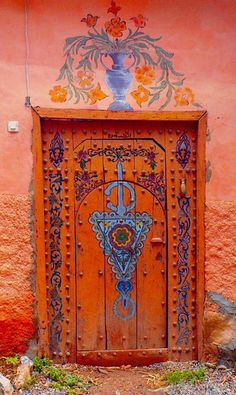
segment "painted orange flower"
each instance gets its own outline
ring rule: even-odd
[[[186,87],[184,88],[180,88],[176,89],[174,98],[176,102],[176,106],[186,106],[190,104],[194,104],[195,100],[195,98],[194,94],[190,88]]]
[[[66,88],[61,86],[62,85],[56,85],[58,86],[54,86],[49,92],[50,97],[51,95],[51,101],[56,102],[65,102],[67,98],[67,90]]]
[[[101,87],[99,83],[98,83],[96,88],[92,89],[90,92],[89,97],[91,101],[90,105],[91,103],[91,105],[95,104],[99,99],[99,101],[104,99],[108,96],[101,90]]]
[[[150,95],[150,91],[142,86],[143,85],[139,85],[137,90],[136,90],[130,93],[136,101],[139,106],[141,107],[143,103],[148,101]]]
[[[116,17],[111,19],[111,21],[105,23],[105,28],[107,33],[113,37],[117,38],[123,36],[123,31],[127,30],[126,22],[121,20],[121,18],[117,16]]]
[[[91,86],[93,82],[93,74],[87,71],[80,71],[78,72],[79,84],[81,88],[86,88]]]
[[[117,13],[121,10],[121,7],[116,5],[116,2],[113,0],[111,2],[111,7],[109,8],[108,9],[107,13],[113,13],[116,17]]]
[[[88,27],[94,27],[96,24],[99,17],[98,16],[94,16],[91,14],[87,14],[87,15],[86,19],[85,17],[81,19],[81,22],[85,22],[86,23]]]
[[[147,22],[147,18],[140,14],[136,17],[129,18],[134,21],[135,26],[138,28],[143,28],[145,27]]]
[[[152,83],[155,78],[155,71],[153,67],[149,65],[145,65],[141,67],[136,67],[135,72],[135,76],[136,80],[144,85],[149,85]]]

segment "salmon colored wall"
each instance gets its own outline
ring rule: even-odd
[[[191,88],[196,99],[209,112],[209,129],[211,133],[211,140],[207,147],[207,159],[211,161],[212,175],[211,181],[207,186],[207,200],[234,200],[236,191],[236,166],[234,166],[234,152],[236,144],[236,135],[234,131],[236,120],[235,70],[236,60],[234,55],[236,35],[235,27],[236,17],[236,5],[234,0],[207,0],[194,1],[180,0],[174,2],[170,0],[142,1],[125,1],[121,0],[118,4],[122,7],[120,14],[127,22],[127,26],[134,28],[134,23],[129,18],[141,14],[148,18],[145,32],[155,37],[162,35],[160,43],[164,49],[174,52],[173,62],[177,71],[181,71],[186,77],[184,85]],[[32,169],[32,156],[30,150],[31,139],[30,134],[32,123],[30,111],[24,108],[24,99],[26,95],[25,74],[24,0],[2,0],[0,5],[1,27],[4,33],[1,37],[1,106],[0,129],[1,137],[0,154],[2,159],[0,166],[1,175],[0,188],[1,192],[27,193]],[[109,20],[113,14],[107,14],[110,1],[85,1],[71,0],[61,1],[58,8],[58,0],[46,1],[30,0],[29,5],[28,25],[29,33],[29,72],[31,101],[34,106],[97,108],[106,109],[111,102],[111,94],[104,80],[104,71],[101,67],[96,75],[105,93],[110,95],[107,99],[99,101],[94,105],[80,103],[76,105],[72,101],[54,104],[50,99],[49,92],[52,87],[61,83],[56,81],[63,62],[63,46],[66,38],[87,33],[88,27],[80,20],[89,13],[101,16],[98,21],[99,27]],[[9,135],[6,130],[6,124],[9,119],[19,119],[21,130],[18,136]],[[194,106],[175,107],[175,99],[167,109],[194,109]],[[138,109],[133,98],[129,94],[129,102]],[[155,110],[160,106],[156,104],[149,108]],[[141,109],[147,110],[146,102]]]
[[[184,87],[188,88],[187,93],[189,104],[174,94],[166,110],[196,110],[196,102],[208,111],[208,120],[209,134],[206,157],[209,167],[208,175],[210,179],[207,185],[207,208],[206,225],[207,229],[206,282],[207,291],[215,290],[235,302],[234,286],[233,279],[227,275],[236,263],[236,254],[233,248],[232,225],[236,209],[235,203],[227,203],[236,200],[236,171],[235,160],[236,138],[235,128],[236,122],[236,80],[235,76],[236,62],[235,52],[236,32],[236,0],[145,0],[121,0],[116,3],[122,8],[118,14],[134,32],[135,20],[130,18],[142,15],[145,27],[140,29],[152,37],[163,36],[157,44],[166,50],[175,53],[172,59],[175,70],[184,74]],[[6,265],[0,275],[2,290],[0,300],[4,310],[0,310],[0,321],[3,333],[10,331],[12,314],[19,328],[28,328],[27,336],[22,329],[20,344],[14,349],[19,351],[26,348],[26,339],[30,338],[33,332],[32,287],[30,275],[34,264],[31,254],[30,228],[29,219],[31,206],[28,197],[32,175],[32,163],[31,140],[32,121],[31,110],[24,107],[25,96],[27,95],[25,68],[26,54],[24,0],[0,0],[0,11],[1,34],[0,43],[1,50],[0,67],[0,95],[1,99],[0,116],[0,189],[4,223],[0,235],[3,241],[0,257],[0,265]],[[96,27],[100,28],[115,15],[106,13],[111,1],[61,0],[59,5],[58,0],[43,1],[28,0],[29,79],[29,93],[32,105],[44,107],[106,109],[112,101],[112,95],[105,81],[104,67],[100,66],[93,76],[95,88],[99,81],[101,88],[100,99],[94,105],[90,96],[88,103],[68,101],[68,93],[65,101],[53,102],[49,93],[56,85],[65,86],[65,81],[56,81],[64,61],[63,50],[66,38],[75,36],[88,34],[88,26],[80,20],[90,14],[99,16]],[[140,83],[134,78],[138,76],[133,67],[132,72],[134,79],[126,99],[136,110],[140,108],[132,94]],[[19,120],[20,133],[7,133],[7,124],[8,120]],[[148,108],[147,102],[142,102],[141,110],[158,110],[160,106],[158,101]],[[19,254],[22,245],[20,235],[24,234],[23,253]],[[151,92],[151,84],[142,84]],[[6,306],[12,306],[14,314],[7,310]],[[11,343],[10,337],[6,337],[6,345]],[[160,74],[159,68],[156,72],[156,79]]]
[[[32,262],[31,231],[29,227],[31,202],[28,196],[19,196],[7,194],[0,196],[0,299],[0,355],[6,355],[10,352],[23,353],[27,347],[28,341],[34,334],[33,315],[33,306],[34,300],[33,289],[34,279],[33,281],[34,270]]]

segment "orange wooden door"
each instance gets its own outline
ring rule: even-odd
[[[81,122],[78,131],[73,135],[74,157],[75,195],[76,270],[77,296],[77,348],[78,362],[87,359],[93,362],[105,355],[108,361],[119,362],[129,356],[151,354],[166,347],[167,292],[166,223],[165,151],[161,143],[161,137],[158,142],[150,138],[144,127],[138,124],[121,122],[97,123]]]
[[[203,292],[203,245],[204,161],[204,121],[162,121],[133,121],[131,115],[123,114],[129,121],[117,121],[50,120],[42,120],[42,140],[38,133],[35,163],[36,179],[36,222],[38,293],[38,301],[40,309],[40,352],[59,362],[74,362],[98,364],[143,364],[171,359],[176,361],[196,359],[201,353],[201,315]]]

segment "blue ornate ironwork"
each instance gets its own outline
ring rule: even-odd
[[[190,207],[190,197],[178,197],[179,213],[178,221],[179,229],[178,257],[178,280],[179,288],[177,291],[178,296],[177,303],[177,310],[178,318],[177,322],[178,326],[178,338],[176,344],[179,345],[184,344],[182,343],[188,344],[190,331],[189,327],[189,323],[190,315],[188,309],[188,295],[190,288],[188,278],[190,270],[189,267],[189,248],[190,238],[191,220],[189,211]]]
[[[178,162],[184,169],[189,160],[191,153],[191,144],[187,134],[183,133],[178,140],[176,146],[176,150],[175,155]]]
[[[49,150],[50,157],[50,161],[52,162],[55,167],[59,167],[61,162],[63,162],[64,158],[64,143],[61,137],[59,132],[57,132],[51,142]]]
[[[60,292],[62,284],[60,269],[62,265],[61,242],[61,229],[63,225],[63,221],[61,217],[61,211],[63,206],[62,189],[62,183],[63,181],[61,172],[58,174],[49,174],[50,196],[49,195],[50,211],[50,261],[52,270],[52,274],[50,279],[51,285],[50,298],[51,296],[51,305],[53,312],[53,316],[50,325],[50,346],[53,351],[57,350],[61,341],[63,315],[62,311],[63,305],[63,301]]]
[[[138,157],[138,156],[146,158],[148,160],[148,164],[153,171],[157,165],[157,157],[158,153],[155,153],[153,150],[144,148],[137,148],[115,147],[108,148],[108,147],[102,148],[104,147],[100,147],[96,149],[89,148],[87,151],[83,150],[78,152],[78,160],[80,164],[81,169],[85,169],[87,165],[88,159],[97,156],[102,156],[107,157],[113,162],[124,162],[133,156],[134,157]]]
[[[96,234],[97,239],[100,241],[100,245],[104,250],[106,256],[108,256],[108,261],[111,266],[117,280],[116,288],[120,295],[116,300],[113,307],[115,315],[122,320],[131,320],[136,313],[136,303],[130,295],[133,289],[132,274],[135,270],[138,258],[141,254],[152,220],[148,213],[134,213],[130,211],[136,208],[136,194],[132,185],[126,181],[123,181],[123,167],[121,162],[118,162],[117,168],[118,170],[118,176],[117,181],[112,182],[105,190],[105,195],[110,196],[113,189],[118,188],[118,205],[116,206],[109,202],[106,207],[112,211],[108,212],[95,212],[90,216],[89,221],[93,226],[93,230]],[[124,189],[127,188],[130,194],[130,203],[126,206],[124,200]]]

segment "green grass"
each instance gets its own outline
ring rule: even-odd
[[[33,363],[33,369],[38,372],[42,372],[44,368],[52,365],[53,363],[52,361],[46,358],[43,358],[35,357]]]
[[[85,394],[90,387],[92,383],[88,380],[83,379],[79,375],[70,373],[64,369],[60,367],[53,365],[53,362],[46,358],[40,358],[36,357],[34,360],[34,369],[50,379],[52,381],[51,386],[56,389],[65,391],[69,394]]]
[[[6,364],[11,365],[14,367],[18,365],[20,363],[20,359],[18,355],[14,356],[8,357],[4,357],[4,359],[6,363]]]
[[[37,380],[38,379],[34,376],[31,376],[24,386],[24,389],[27,389],[36,384]]]
[[[191,370],[187,369],[182,371],[181,370],[177,370],[165,373],[163,377],[164,382],[165,381],[167,385],[180,384],[186,381],[188,381],[192,383],[196,383],[198,381],[204,380],[206,375],[205,373],[205,369],[204,368],[200,368],[196,370]]]

